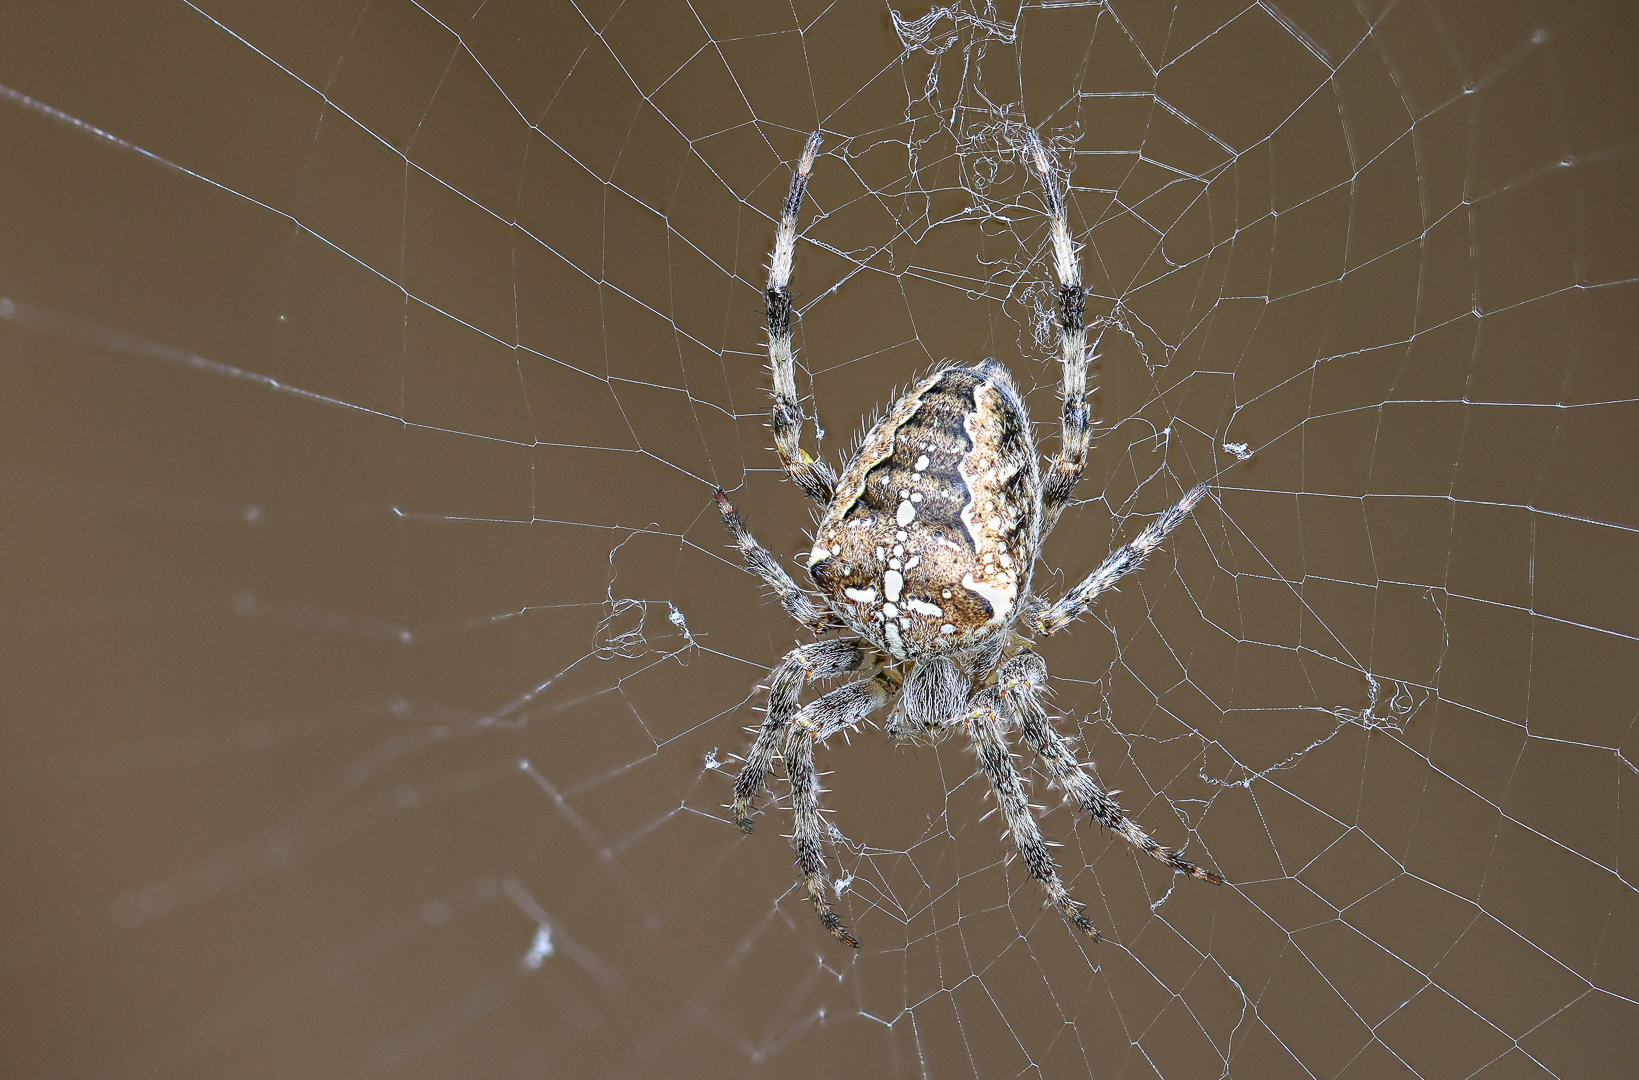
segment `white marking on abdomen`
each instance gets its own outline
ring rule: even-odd
[[[1010,581],[1006,587],[1000,588],[986,582],[977,582],[971,573],[964,576],[963,586],[986,599],[994,610],[989,625],[997,625],[1004,621],[1011,610],[1016,593],[1016,585]]]
[[[900,598],[900,594],[903,587],[903,575],[898,571],[891,569],[885,572],[882,579],[885,597],[888,601],[897,603]]]
[[[885,624],[885,634],[887,638],[889,652],[898,659],[905,659],[906,655],[902,639],[898,627],[891,622]]]
[[[845,596],[858,603],[872,603],[876,598],[877,592],[874,587],[859,589],[849,587],[844,589]]]
[[[914,519],[916,511],[913,503],[907,499],[899,505],[896,521],[898,525],[902,528],[906,526]]]
[[[908,609],[923,614],[935,617],[942,617],[944,613],[942,607],[917,599],[910,599],[905,601],[904,606]]]

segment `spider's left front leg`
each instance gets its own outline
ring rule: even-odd
[[[1125,814],[1119,804],[1075,758],[1066,740],[1053,726],[1041,701],[1046,691],[1046,665],[1039,655],[1028,648],[1004,663],[998,671],[997,689],[1003,694],[1020,727],[1022,737],[1055,785],[1064,792],[1066,800],[1089,814],[1095,821],[1126,839],[1129,843],[1179,872],[1216,884],[1224,883],[1222,877],[1183,858],[1181,854],[1156,842]]]
[[[1049,534],[1069,501],[1086,467],[1090,436],[1090,411],[1085,400],[1088,360],[1086,339],[1085,296],[1079,264],[1069,230],[1066,199],[1052,165],[1036,131],[1026,133],[1025,153],[1028,166],[1035,170],[1042,185],[1044,202],[1050,218],[1055,270],[1058,280],[1058,315],[1061,351],[1062,436],[1060,453],[1049,463],[1044,479],[1042,536]]]
[[[1022,779],[1013,761],[1005,737],[1007,703],[999,688],[989,688],[974,696],[965,721],[982,769],[991,784],[999,806],[1029,875],[1041,885],[1053,906],[1081,930],[1097,940],[1102,937],[1085,914],[1085,905],[1072,898],[1063,884],[1024,792]]]

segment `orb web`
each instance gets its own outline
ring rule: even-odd
[[[1621,19],[1608,8],[1110,3],[907,9],[800,6],[378,3],[276,19],[250,6],[188,4],[96,29],[77,67],[17,57],[0,95],[1,138],[52,163],[13,183],[13,204],[88,216],[64,263],[20,257],[0,306],[14,387],[125,425],[129,451],[48,409],[24,426],[41,444],[102,454],[10,458],[0,484],[26,512],[218,554],[95,573],[74,594],[31,591],[18,609],[119,637],[162,623],[197,646],[160,652],[117,699],[134,720],[86,741],[44,742],[9,767],[26,799],[81,799],[105,775],[142,800],[178,784],[177,816],[220,784],[250,788],[242,812],[135,856],[16,922],[4,951],[13,980],[80,965],[133,992],[159,980],[143,1024],[78,1052],[97,1076],[202,1075],[294,1060],[331,1074],[734,1075],[757,1068],[893,1076],[1582,1076],[1632,1052],[1638,902],[1628,865],[1639,639],[1629,579],[1639,520],[1625,455],[1633,418],[1633,138]],[[1068,810],[1021,754],[1065,879],[1109,940],[1076,937],[1017,865],[965,746],[898,748],[869,726],[824,748],[836,902],[863,948],[837,948],[794,886],[783,780],[744,839],[724,809],[768,669],[801,635],[739,567],[710,499],[719,484],[793,571],[811,516],[769,449],[761,285],[776,212],[807,132],[826,133],[802,219],[794,284],[801,387],[831,462],[900,387],[938,361],[1001,358],[1024,386],[1046,450],[1056,443],[1055,296],[1042,203],[1018,155],[1027,127],[1041,132],[1067,183],[1096,342],[1092,463],[1036,574],[1051,598],[1198,482],[1213,492],[1140,574],[1046,646],[1056,719],[1146,830],[1229,879],[1222,889],[1176,878]],[[83,67],[136,39],[135,95],[84,79]],[[40,715],[74,721],[94,698],[40,689]],[[176,446],[210,430],[235,452],[203,468]],[[236,940],[251,962],[200,954]]]

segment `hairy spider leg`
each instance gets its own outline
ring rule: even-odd
[[[768,705],[763,722],[735,782],[732,816],[735,825],[744,833],[752,832],[752,804],[764,789],[768,770],[787,739],[788,728],[798,714],[800,689],[810,681],[831,678],[857,670],[863,665],[867,654],[853,640],[835,640],[804,644],[792,649],[769,674]]]
[[[999,807],[1028,873],[1046,892],[1049,902],[1082,931],[1097,940],[1102,937],[1085,914],[1086,906],[1070,896],[1060,877],[1024,792],[1023,784],[1005,740],[1006,700],[997,688],[989,688],[974,696],[965,719],[969,736],[978,755],[981,768],[991,784]]]
[[[773,591],[785,612],[816,634],[823,634],[840,627],[838,620],[825,608],[816,604],[812,598],[798,586],[770,552],[751,533],[722,489],[715,490],[715,498],[724,522],[733,535],[749,570],[761,578]]]
[[[1021,737],[1068,803],[1087,813],[1102,826],[1121,836],[1136,848],[1167,864],[1172,870],[1216,884],[1222,884],[1224,878],[1183,858],[1179,852],[1157,843],[1123,812],[1112,796],[1076,760],[1067,741],[1052,724],[1043,705],[1047,673],[1045,662],[1033,651],[1025,650],[1004,663],[998,673],[998,685],[1020,727]]]
[[[1025,157],[1040,179],[1045,207],[1050,217],[1054,267],[1059,283],[1058,312],[1061,352],[1061,374],[1062,428],[1060,452],[1049,464],[1043,479],[1042,500],[1043,516],[1041,536],[1045,538],[1051,532],[1086,468],[1090,436],[1090,415],[1086,401],[1088,356],[1086,343],[1085,292],[1081,280],[1081,269],[1069,230],[1066,199],[1059,187],[1057,174],[1036,131],[1026,131]]]
[[[799,445],[804,416],[797,393],[792,346],[792,301],[789,287],[793,266],[799,209],[822,138],[818,131],[809,137],[793,174],[790,189],[784,202],[769,267],[766,296],[773,403],[771,424],[778,453],[787,475],[814,501],[824,507],[834,498],[837,476],[828,464],[813,457]]]
[[[1034,631],[1046,637],[1082,616],[1101,593],[1108,590],[1121,578],[1137,569],[1146,557],[1160,546],[1168,534],[1183,522],[1193,508],[1206,494],[1206,485],[1199,485],[1187,492],[1181,500],[1149,524],[1134,540],[1110,553],[1100,566],[1056,603],[1034,615],[1031,620]]]
[[[825,872],[824,840],[826,833],[820,814],[819,797],[822,792],[814,759],[815,744],[844,729],[855,726],[887,702],[891,692],[881,676],[850,683],[827,693],[803,708],[792,720],[783,755],[792,790],[793,830],[790,840],[808,897],[825,928],[843,944],[858,949],[858,940],[852,936],[831,907],[827,894],[830,884]]]

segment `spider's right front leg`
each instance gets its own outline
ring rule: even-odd
[[[859,943],[842,923],[828,900],[823,843],[826,831],[822,823],[818,799],[821,789],[814,759],[814,746],[833,734],[856,725],[887,702],[890,696],[888,679],[880,672],[876,677],[859,680],[825,694],[802,709],[793,720],[785,754],[786,769],[792,786],[793,831],[790,839],[806,891],[824,927],[841,942],[856,949]]]
[[[823,507],[833,500],[837,478],[833,470],[799,446],[803,414],[797,392],[792,347],[792,302],[789,284],[792,272],[799,210],[821,139],[819,131],[809,137],[793,175],[789,192],[784,202],[770,263],[766,293],[769,341],[768,345],[773,394],[772,427],[777,449],[786,473],[808,496]]]
[[[773,670],[769,678],[768,705],[764,720],[735,782],[732,815],[735,825],[744,833],[752,832],[752,804],[764,789],[768,770],[787,737],[789,727],[797,717],[800,690],[806,682],[833,677],[857,670],[864,664],[866,654],[855,640],[833,640],[801,645],[791,650]]]
[[[762,791],[775,754],[783,751],[792,790],[793,831],[790,840],[808,897],[826,929],[850,948],[858,946],[828,902],[824,849],[825,834],[818,801],[821,790],[814,758],[814,745],[857,724],[887,702],[892,690],[883,673],[838,687],[798,710],[799,691],[807,682],[841,675],[864,668],[869,655],[857,642],[844,640],[810,643],[793,649],[772,672],[769,682],[769,702],[765,719],[734,785],[733,821],[744,833],[752,832],[752,804]]]

